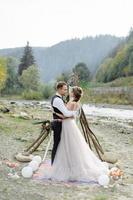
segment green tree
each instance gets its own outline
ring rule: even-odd
[[[107,58],[107,60],[106,58],[102,64],[101,64],[99,69],[96,74],[96,77],[97,81],[102,82],[107,82],[107,79],[108,73],[111,74],[107,71],[111,70],[110,67],[111,64],[113,59],[111,58]]]
[[[59,76],[57,77],[57,81],[63,81],[67,82],[69,80],[71,73],[71,72],[66,71],[68,72],[64,72]]]
[[[24,49],[24,53],[21,59],[21,60],[18,70],[18,74],[21,76],[23,72],[23,70],[25,70],[32,65],[36,64],[35,63],[35,60],[32,52],[32,48],[29,46],[29,42],[27,42],[27,44],[25,48]]]
[[[77,75],[78,76],[80,81],[89,81],[90,79],[90,72],[86,64],[84,63],[78,63],[73,69],[73,73]]]
[[[129,59],[129,74],[132,75],[133,75],[133,52],[131,52]]]
[[[117,78],[127,76],[128,73],[129,75],[129,66],[128,68],[129,62],[129,58],[131,54],[130,51],[131,51],[131,47],[128,46],[130,45],[125,44],[123,47],[118,50],[114,58],[106,58],[102,64],[101,64],[96,76],[97,80],[103,82],[108,82],[116,79]]]
[[[133,42],[133,28],[131,26],[129,33],[129,35],[127,36],[127,40],[129,43],[132,39]]]
[[[33,66],[28,67],[28,69],[23,71],[22,75],[19,77],[19,80],[23,87],[26,91],[31,90],[37,91],[40,83],[40,79],[38,69],[36,65],[31,65]]]
[[[43,97],[43,98],[47,99],[51,98],[54,94],[55,90],[54,92],[54,88],[52,84],[45,84],[41,86],[41,90]]]
[[[18,63],[16,59],[12,57],[8,57],[10,58],[7,58],[7,77],[4,89],[3,88],[3,93],[12,94],[10,93],[15,93],[17,92],[17,88],[19,87],[17,76],[17,69]]]
[[[7,77],[7,60],[6,59],[1,57],[0,60],[0,92],[5,86],[5,85]]]

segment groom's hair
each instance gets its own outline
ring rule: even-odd
[[[60,82],[57,82],[56,86],[56,90],[57,90],[61,88],[65,85],[67,86],[67,83],[63,81],[58,81]]]

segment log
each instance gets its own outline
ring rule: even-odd
[[[84,135],[86,141],[89,145],[89,146],[92,151],[92,147],[91,142],[93,145],[93,146],[97,153],[100,159],[103,160],[101,154],[104,154],[104,152],[97,138],[94,133],[93,133],[89,127],[89,125],[84,112],[82,107],[81,106],[80,117],[80,122]]]

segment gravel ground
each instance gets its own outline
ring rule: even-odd
[[[114,155],[118,157],[118,163],[124,172],[124,177],[122,181],[117,183],[113,186],[108,188],[104,188],[99,186],[91,185],[71,185],[51,183],[40,182],[30,179],[26,179],[21,176],[21,170],[27,163],[20,163],[16,170],[20,178],[16,179],[11,178],[7,175],[10,171],[10,169],[5,163],[5,158],[12,162],[17,162],[14,158],[15,152],[20,152],[30,145],[39,134],[40,130],[40,125],[33,125],[33,121],[36,119],[46,119],[51,117],[51,113],[44,107],[35,105],[30,106],[24,105],[19,106],[15,104],[7,104],[8,108],[10,108],[11,112],[5,114],[0,111],[0,200],[58,200],[87,200],[129,200],[133,199],[133,161],[132,157],[133,147],[133,121],[130,120],[130,122],[117,120],[112,118],[91,116],[87,116],[91,128],[98,138],[103,147],[104,150],[110,152]],[[11,117],[11,113],[18,113],[23,112],[27,112],[31,119],[27,120],[16,117]],[[41,145],[36,153],[38,155],[43,155],[46,145],[47,141]],[[1,105],[5,103],[0,102]],[[48,155],[50,157],[50,151]]]

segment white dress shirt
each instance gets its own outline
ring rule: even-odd
[[[69,111],[66,107],[62,99],[60,99],[63,97],[58,93],[56,93],[56,95],[61,97],[61,98],[55,98],[53,101],[53,107],[55,107],[60,111],[61,111],[62,114],[66,117],[71,117],[76,115],[76,111]]]

